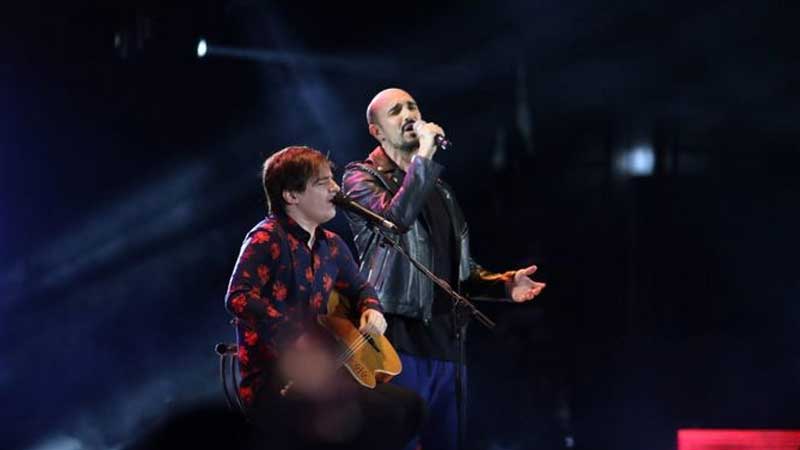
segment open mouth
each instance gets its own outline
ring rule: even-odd
[[[414,123],[416,123],[412,121],[405,124],[402,128],[403,133],[410,132],[414,132]]]

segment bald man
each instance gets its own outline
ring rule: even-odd
[[[379,144],[364,161],[348,164],[344,175],[343,188],[347,195],[393,222],[401,229],[400,242],[411,255],[459,291],[470,296],[513,302],[527,302],[540,294],[545,285],[529,278],[536,270],[535,266],[503,273],[492,273],[483,269],[470,258],[468,228],[451,188],[439,178],[444,167],[433,160],[438,150],[434,137],[446,134],[438,124],[423,121],[418,104],[408,92],[396,87],[380,91],[369,104],[366,113],[369,132]],[[421,443],[424,449],[457,449],[458,415],[456,392],[456,376],[463,373],[463,367],[458,365],[459,349],[456,333],[463,328],[452,311],[452,300],[393,248],[381,245],[375,231],[359,216],[347,214],[361,258],[361,271],[376,289],[388,323],[386,334],[400,354],[404,371],[391,382],[417,391],[426,401],[431,412],[418,440],[408,446],[411,450]]]

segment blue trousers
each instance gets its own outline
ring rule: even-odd
[[[426,402],[428,409],[427,421],[423,424],[420,435],[416,437],[406,446],[406,450],[415,450],[421,445],[423,450],[457,450],[457,443],[458,415],[456,397],[456,372],[457,364],[453,362],[417,357],[398,352],[403,366],[402,372],[392,379],[391,383],[414,391],[420,395]]]

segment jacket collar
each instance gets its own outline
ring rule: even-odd
[[[382,173],[387,174],[387,177],[392,178],[396,183],[400,183],[405,173],[386,153],[382,146],[379,145],[367,156],[366,161],[374,165],[377,170]],[[438,177],[435,182],[437,187],[450,189],[445,183]],[[393,177],[389,176],[391,175],[396,175]]]
[[[384,173],[392,173],[397,170],[403,171],[386,153],[382,146],[378,145],[369,155],[367,158],[368,161],[375,165],[377,170]]]

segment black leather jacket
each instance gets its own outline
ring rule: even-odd
[[[505,282],[513,276],[513,271],[500,274],[488,272],[475,263],[470,257],[468,228],[451,188],[438,177],[444,167],[428,158],[414,157],[406,174],[388,157],[379,145],[365,161],[347,164],[343,179],[343,190],[350,197],[398,225],[401,230],[400,243],[409,254],[430,269],[433,261],[428,241],[430,237],[428,228],[418,218],[432,189],[438,189],[446,205],[458,246],[457,251],[459,291],[480,300],[506,300]],[[361,271],[375,288],[385,312],[430,321],[434,284],[415,268],[393,248],[379,245],[379,236],[359,215],[347,214],[361,262]]]

